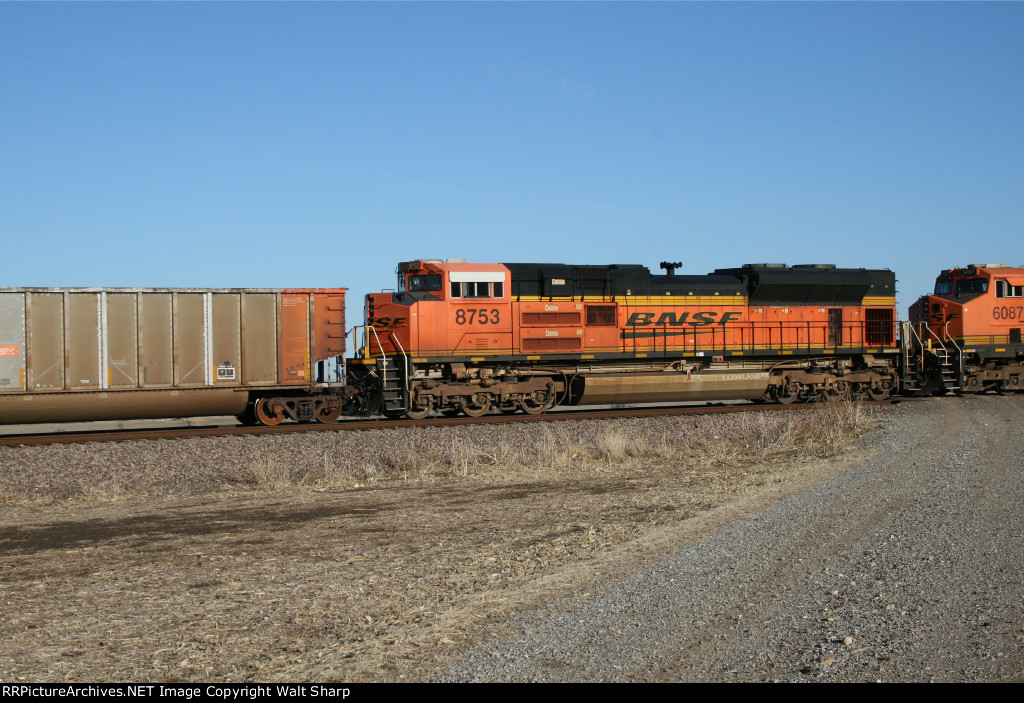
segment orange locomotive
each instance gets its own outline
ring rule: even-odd
[[[830,265],[754,264],[701,276],[675,275],[678,264],[662,263],[665,275],[653,275],[646,267],[634,265],[570,266],[559,264],[473,264],[454,259],[409,261],[399,264],[397,291],[367,295],[365,335],[357,357],[348,361],[348,382],[359,412],[425,417],[436,411],[480,416],[495,406],[505,411],[542,412],[556,404],[609,404],[693,400],[738,399],[792,401],[842,396],[886,398],[898,385],[897,368],[900,350],[896,332],[894,276],[890,270],[838,269]]]
[[[944,271],[938,276],[933,295],[921,297],[910,309],[910,323],[907,334],[909,390],[919,389],[924,392],[945,392],[1024,391],[1024,345],[1021,332],[1024,327],[1024,269],[994,264],[974,264],[966,267]]]

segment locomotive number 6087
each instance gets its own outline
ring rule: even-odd
[[[1013,320],[1024,319],[1024,307],[1020,306],[998,306],[993,309],[993,320]]]

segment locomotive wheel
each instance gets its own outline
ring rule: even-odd
[[[541,414],[547,410],[552,406],[551,400],[540,402],[532,398],[524,398],[518,402],[523,412],[530,415],[536,415]]]
[[[342,406],[341,410],[343,415],[352,416],[365,414],[367,402],[365,397],[361,395],[356,395],[348,398]]]
[[[260,423],[269,426],[275,426],[280,424],[286,417],[283,406],[279,403],[267,398],[261,398],[257,400],[254,408],[255,414]]]
[[[891,392],[891,388],[881,387],[877,388],[869,387],[868,392],[869,397],[873,400],[878,401],[884,400],[890,397]]]
[[[466,397],[460,400],[462,410],[467,416],[476,418],[484,415],[491,409],[491,401],[490,397],[484,394],[476,394],[478,395]]]
[[[776,391],[775,397],[778,402],[782,404],[794,404],[799,398],[800,393],[799,388],[799,384],[793,384],[788,384],[781,389]]]
[[[821,402],[831,402],[838,401],[842,396],[841,391],[837,388],[834,387],[830,388],[823,388],[818,391],[818,400]]]
[[[340,403],[335,403],[333,407],[329,404],[324,404],[316,414],[316,420],[321,423],[328,424],[337,421],[341,414],[342,408]]]
[[[428,400],[424,405],[411,407],[406,412],[406,416],[411,419],[416,420],[420,420],[425,419],[433,413],[435,409],[435,404]]]

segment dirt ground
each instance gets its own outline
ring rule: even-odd
[[[243,489],[186,497],[0,505],[0,604],[0,680],[5,682],[122,681],[342,681],[424,680],[474,640],[475,624],[500,621],[514,612],[570,594],[582,594],[615,574],[804,488],[864,458],[849,449],[828,460],[799,455],[771,463],[697,467],[633,458],[587,468],[587,472],[524,470],[423,484],[390,481],[343,491],[294,486],[275,491]]]

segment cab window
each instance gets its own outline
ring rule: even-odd
[[[428,274],[426,275],[417,275],[409,276],[408,283],[410,292],[428,291],[442,291],[442,276],[439,274]]]
[[[504,297],[503,286],[503,282],[464,281],[460,282],[452,281],[450,291],[452,298],[500,298]]]
[[[987,292],[987,279],[964,279],[956,282],[955,291],[958,296],[981,293]]]
[[[997,280],[995,286],[996,298],[1024,297],[1024,286],[1015,286],[1006,280]]]

